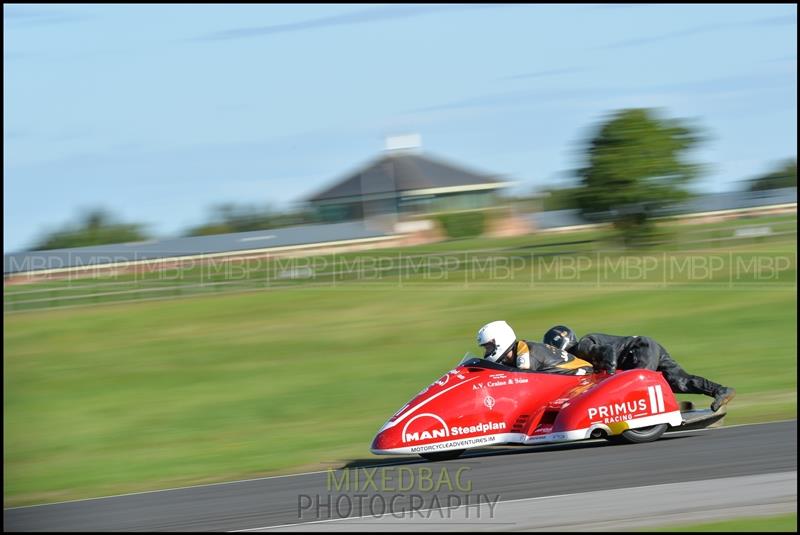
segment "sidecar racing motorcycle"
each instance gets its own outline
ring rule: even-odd
[[[429,460],[455,459],[467,449],[504,444],[533,445],[576,441],[594,438],[603,438],[616,442],[642,443],[657,440],[670,428],[695,429],[707,427],[721,420],[726,411],[694,410],[690,403],[678,401],[660,372],[638,369],[609,374],[565,375],[522,370],[474,357],[465,357],[460,364],[420,392],[385,423],[373,440],[370,451],[375,454],[417,454]]]

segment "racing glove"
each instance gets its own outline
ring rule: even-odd
[[[616,371],[617,363],[616,357],[612,348],[607,346],[602,348],[600,352],[600,357],[598,365],[601,370],[604,370],[613,375]]]

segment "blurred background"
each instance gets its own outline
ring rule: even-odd
[[[796,418],[796,148],[797,142],[796,5],[146,5],[9,5],[4,9],[4,505],[23,505],[327,467],[367,456],[373,434],[406,401],[476,347],[475,334],[485,322],[507,320],[522,339],[537,340],[556,323],[586,332],[652,336],[688,371],[738,389],[727,424]],[[681,396],[705,407],[710,398]]]

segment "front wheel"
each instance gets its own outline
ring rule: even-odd
[[[442,461],[454,459],[458,457],[466,450],[463,449],[459,450],[453,450],[440,452],[424,453],[420,453],[419,455],[424,458],[431,461]]]
[[[629,429],[621,433],[623,434],[606,437],[609,441],[616,443],[644,443],[654,441],[661,437],[668,428],[668,424],[657,424],[657,425],[633,429]]]

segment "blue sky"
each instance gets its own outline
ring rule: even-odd
[[[267,204],[283,209],[379,154],[388,135],[419,133],[426,152],[519,182],[519,193],[569,182],[569,171],[580,164],[580,149],[597,124],[614,109],[643,106],[660,108],[664,117],[683,118],[702,128],[709,138],[692,156],[709,167],[697,190],[724,191],[741,187],[740,181],[772,169],[780,160],[797,155],[796,4],[665,5],[405,4],[275,5],[4,5],[4,253],[27,248],[45,233],[75,219],[84,208],[104,206],[124,221],[144,223],[158,237],[172,236],[205,221],[211,204],[226,202]]]

